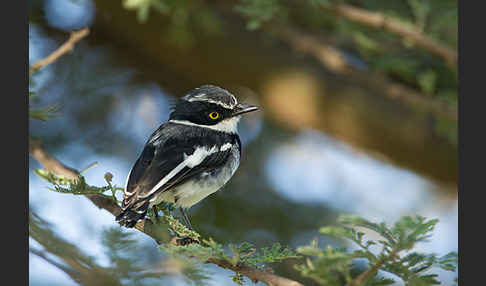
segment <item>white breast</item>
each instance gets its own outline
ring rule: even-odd
[[[197,178],[181,185],[174,189],[163,193],[157,196],[155,200],[151,202],[151,206],[158,204],[163,201],[175,203],[175,198],[177,198],[176,207],[188,208],[197,203],[206,197],[222,188],[230,179],[232,177],[239,165],[240,157],[239,151],[237,147],[233,145],[231,156],[226,164],[218,170],[217,170],[212,174],[206,172],[202,174]]]

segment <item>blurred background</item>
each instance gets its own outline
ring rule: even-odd
[[[405,215],[418,215],[441,219],[429,242],[419,245],[425,250],[443,255],[457,249],[458,219],[457,111],[457,1],[440,0],[360,1],[281,1],[125,0],[31,0],[29,10],[29,64],[43,59],[68,39],[70,31],[89,26],[90,35],[77,43],[73,51],[32,75],[29,88],[36,93],[30,100],[31,109],[59,105],[59,115],[46,121],[29,119],[29,135],[42,140],[47,150],[66,165],[81,170],[95,162],[99,164],[83,173],[89,184],[103,186],[105,171],[114,174],[113,183],[123,188],[128,173],[151,133],[168,118],[171,103],[186,92],[203,84],[214,84],[228,89],[242,101],[261,105],[265,110],[245,116],[240,125],[241,137],[244,145],[242,162],[234,177],[225,187],[189,210],[192,223],[201,234],[221,242],[251,242],[260,248],[278,242],[294,249],[318,236],[318,227],[335,223],[340,213],[354,213],[369,219],[391,223]],[[137,248],[128,248],[120,255],[149,267],[155,267],[167,260],[153,240],[137,231],[121,229],[110,213],[99,209],[84,197],[48,191],[49,184],[33,173],[42,166],[30,156],[29,167],[29,208],[43,234],[29,240],[29,285],[78,285],[61,266],[63,249],[74,249],[87,260],[102,267],[114,262],[110,254],[110,236],[129,234]],[[420,41],[366,22],[367,18],[360,22],[345,12],[354,8],[384,16],[427,37],[437,46],[421,45]],[[206,285],[232,285],[231,272],[211,265],[203,265]],[[157,285],[192,285],[192,281],[180,275],[164,275],[160,278],[136,282]],[[291,261],[274,266],[275,273],[313,285],[293,269]],[[455,274],[436,271],[444,285],[450,285]],[[55,239],[59,252],[50,251],[40,242]],[[320,237],[322,245],[339,243]]]

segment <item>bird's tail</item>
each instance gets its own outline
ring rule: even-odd
[[[147,213],[147,211],[149,206],[149,202],[147,199],[146,201],[141,203],[135,204],[124,209],[121,213],[116,216],[116,221],[117,221],[123,226],[130,228],[134,227],[137,222],[144,219]]]

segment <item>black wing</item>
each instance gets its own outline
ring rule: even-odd
[[[203,172],[211,171],[223,165],[230,154],[231,148],[220,148],[235,138],[223,133],[214,134],[204,128],[197,128],[171,123],[166,123],[153,133],[146,144],[142,153],[134,165],[129,175],[122,205],[123,212],[116,218],[130,228],[137,221],[145,216],[151,198],[176,186]],[[188,164],[187,158],[191,158],[195,151],[201,153],[203,157],[198,157],[199,160],[192,161]],[[208,147],[204,150],[197,150],[202,148],[202,145]],[[203,137],[205,144],[201,143]]]

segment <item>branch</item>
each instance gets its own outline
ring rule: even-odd
[[[325,5],[321,5],[322,9],[333,13],[348,20],[367,26],[378,29],[382,29],[411,41],[422,48],[442,58],[449,67],[456,69],[458,62],[458,57],[457,52],[445,46],[426,35],[415,27],[409,26],[378,12],[371,12],[345,4],[339,3],[340,4]]]
[[[75,44],[83,38],[89,34],[89,28],[83,28],[83,29],[76,31],[71,32],[70,37],[66,42],[44,59],[38,61],[32,65],[29,69],[29,75],[41,68],[48,65],[56,60],[63,55],[73,50]]]
[[[121,285],[117,279],[111,275],[109,269],[99,266],[93,262],[91,258],[81,253],[76,246],[63,240],[49,230],[48,225],[35,215],[29,212],[29,236],[43,247],[44,251],[37,250],[31,247],[30,252],[38,256],[63,271],[75,281],[82,285],[103,285],[98,281],[110,281],[109,285]],[[46,253],[54,255],[64,263],[55,262],[55,260],[48,257]]]
[[[54,173],[64,176],[69,179],[76,180],[80,173],[76,170],[65,165],[60,162],[55,158],[48,153],[43,147],[41,141],[30,138],[29,143],[29,151],[30,155],[39,161],[45,169]],[[84,195],[89,199],[95,204],[98,208],[107,210],[114,215],[117,215],[121,210],[119,206],[112,200],[98,195]]]
[[[244,264],[234,266],[228,261],[220,259],[209,259],[206,263],[214,264],[241,274],[246,276],[254,282],[261,281],[271,286],[304,286],[301,283],[282,277],[276,275],[269,272],[257,269]],[[53,157],[45,150],[40,141],[30,138],[29,143],[29,152],[31,156],[38,160],[41,165],[47,170],[72,179],[78,178],[79,172],[76,170],[66,166]],[[104,209],[116,216],[120,213],[121,209],[116,203],[111,200],[98,195],[85,195],[89,199],[97,206],[101,209]],[[151,237],[158,243],[161,241],[166,241],[167,237],[161,238],[160,233],[152,222],[146,219],[146,220],[138,222],[135,226],[136,229],[145,234]]]
[[[316,37],[293,28],[281,25],[266,24],[261,27],[268,31],[285,43],[289,44],[293,49],[304,54],[308,54],[317,60],[320,64],[334,73],[343,75],[364,86],[379,91],[378,93],[394,100],[397,100],[409,106],[428,111],[436,115],[446,117],[453,120],[457,120],[457,109],[447,103],[435,98],[425,96],[401,84],[392,82],[379,73],[367,71],[365,73],[352,67],[340,51]]]
[[[61,264],[46,256],[44,252],[31,248],[29,248],[29,252],[30,252],[36,255],[44,260],[49,263],[66,273],[69,276],[75,281],[78,281],[78,277],[77,277],[75,272]]]
[[[217,265],[222,268],[229,269],[233,271],[241,274],[249,278],[252,282],[256,283],[260,281],[272,286],[304,286],[299,282],[282,277],[272,274],[271,272],[259,270],[243,264],[233,265],[229,262],[225,260],[219,259],[210,258],[206,263],[211,263]]]
[[[376,274],[382,266],[386,263],[388,258],[389,259],[394,260],[396,256],[397,250],[393,250],[388,257],[383,257],[371,268],[363,272],[359,275],[346,286],[357,286],[361,285],[366,282]]]

